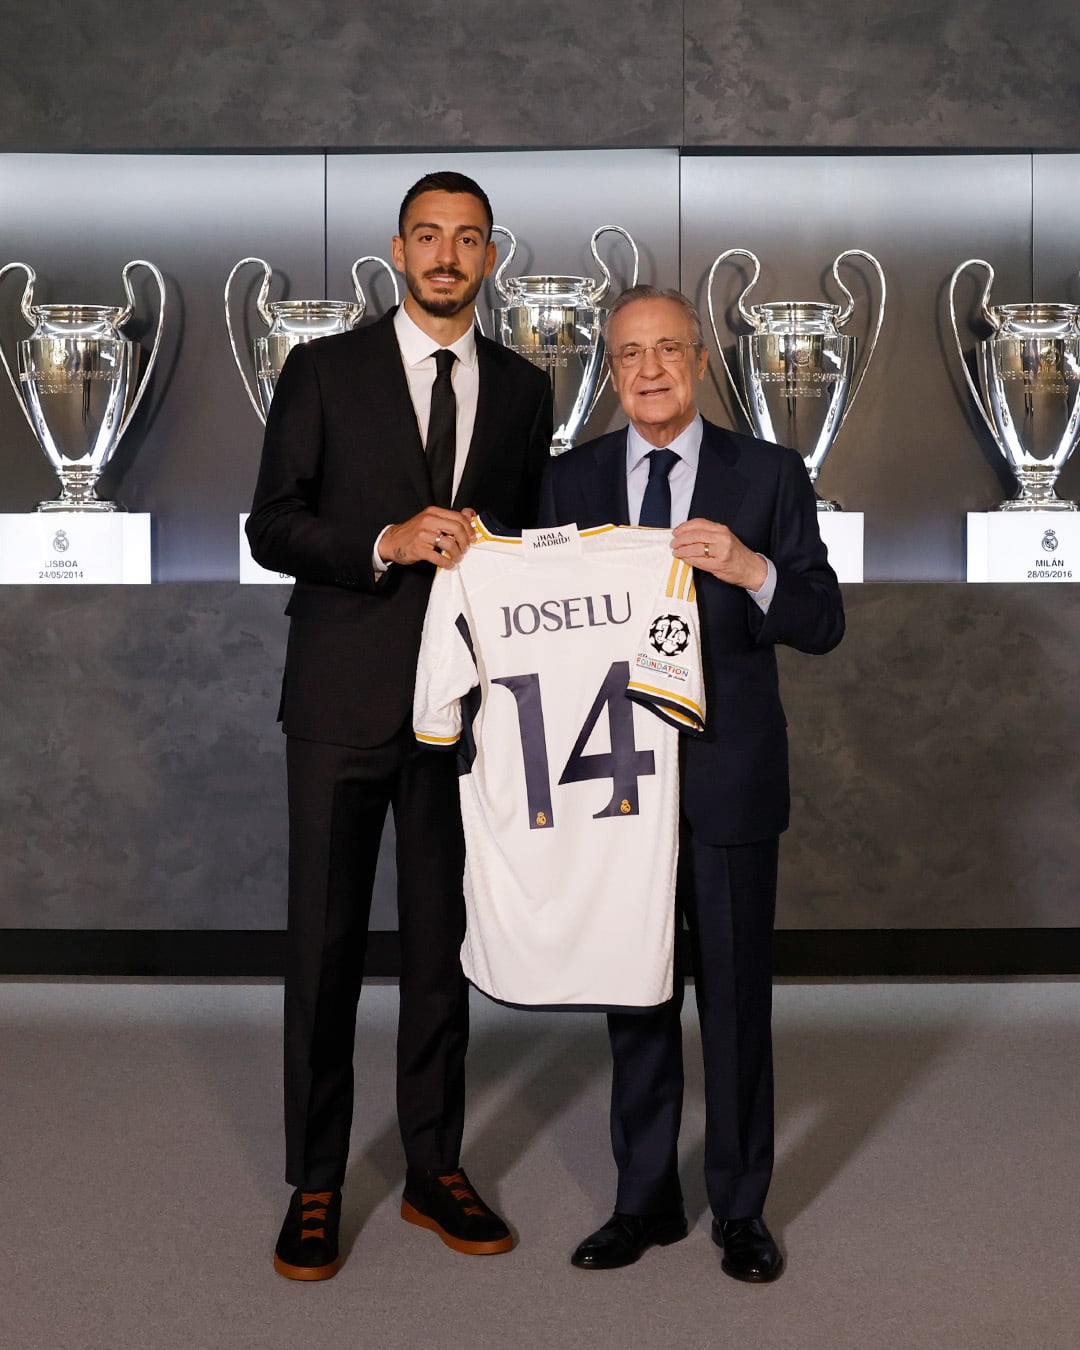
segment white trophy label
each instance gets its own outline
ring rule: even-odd
[[[0,515],[0,584],[84,585],[101,584],[149,584],[151,580],[151,516],[147,514],[74,512]]]
[[[969,513],[967,517],[967,582],[1056,583],[1080,581],[1080,516],[1055,510],[1008,513]]]

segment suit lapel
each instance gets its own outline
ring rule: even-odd
[[[393,325],[394,308],[371,328],[373,339],[378,328],[378,341],[370,355],[369,373],[371,377],[371,387],[383,402],[394,432],[387,442],[396,446],[404,469],[420,500],[431,503],[433,496],[430,475],[401,355]]]
[[[703,517],[728,526],[736,533],[737,518],[750,482],[739,469],[737,463],[740,453],[737,445],[727,432],[705,420],[698,466],[690,507],[690,518]]]
[[[585,473],[582,485],[582,498],[595,505],[595,510],[589,510],[594,523],[630,524],[628,505],[626,475],[626,431],[622,430],[603,437],[594,444],[592,460]]]
[[[497,423],[496,387],[498,383],[493,361],[479,333],[476,337],[478,368],[478,391],[476,412],[473,431],[460,482],[452,504],[454,510],[473,504],[472,499],[484,475],[485,468],[497,448],[495,430]]]

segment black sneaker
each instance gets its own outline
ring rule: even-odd
[[[512,1249],[513,1239],[505,1222],[484,1204],[462,1170],[445,1174],[409,1167],[407,1171],[400,1216],[407,1221],[435,1232],[447,1246],[461,1253],[478,1255],[503,1253]]]
[[[293,1194],[275,1249],[274,1268],[282,1276],[294,1280],[315,1281],[329,1279],[337,1273],[341,1263],[339,1255],[339,1229],[341,1202],[341,1191],[306,1192],[296,1189]]]

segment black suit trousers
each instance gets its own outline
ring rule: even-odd
[[[397,839],[398,915],[402,962],[397,1053],[397,1108],[407,1164],[447,1172],[458,1166],[464,1115],[464,1063],[468,1037],[468,995],[458,956],[465,922],[462,882],[464,859],[455,756],[418,746],[408,724],[386,743],[366,750],[288,737],[287,756],[290,834],[288,944],[284,1017],[286,1178],[291,1185],[312,1191],[341,1188],[345,1173],[353,1106],[353,1050],[375,870],[388,807],[393,810]]]
[[[713,846],[693,840],[684,822],[680,856],[680,905],[686,916],[703,1055],[706,1117],[705,1174],[709,1205],[718,1219],[761,1216],[773,1167],[773,1082],[771,1041],[772,945],[779,839],[734,846]],[[648,1215],[682,1208],[677,1153],[683,1094],[681,1011],[684,982],[678,969],[673,999],[653,1012],[610,1014],[608,1020],[613,1057],[611,1136],[618,1174],[617,1211]]]

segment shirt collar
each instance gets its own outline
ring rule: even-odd
[[[413,321],[402,303],[394,315],[394,328],[403,361],[410,368],[420,367],[428,361],[434,369],[433,353],[440,346]],[[461,363],[473,368],[478,360],[475,337],[475,325],[471,324],[465,333],[449,347]]]
[[[704,426],[699,412],[687,427],[668,444],[668,448],[674,450],[684,462],[696,473],[700,454],[700,448]],[[649,452],[657,447],[646,440],[630,423],[627,429],[627,472],[632,472]]]

